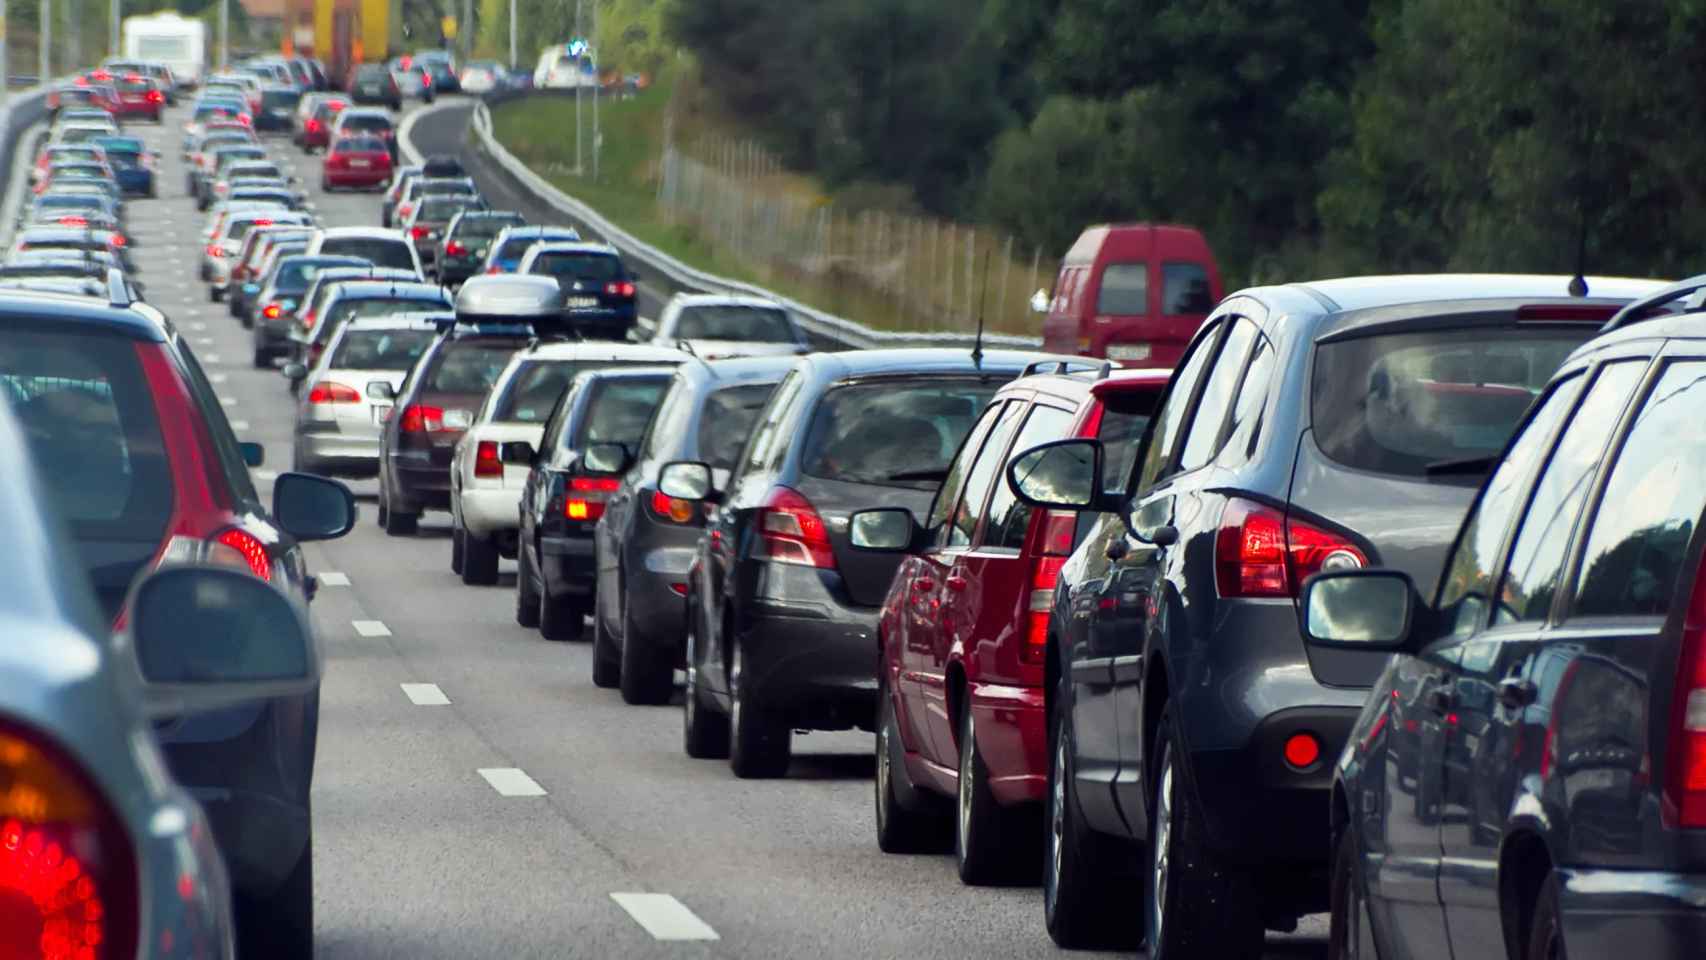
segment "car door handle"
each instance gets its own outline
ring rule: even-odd
[[[1438,714],[1445,715],[1456,708],[1458,701],[1456,693],[1449,688],[1444,686],[1435,688],[1429,692],[1428,702],[1433,710]]]
[[[1505,707],[1514,710],[1520,709],[1533,703],[1537,699],[1538,688],[1532,681],[1522,678],[1508,678],[1500,682],[1498,689],[1499,702]]]
[[[948,588],[957,592],[965,590],[969,582],[964,577],[957,575],[951,575],[944,579],[944,585]]]
[[[928,577],[920,577],[912,580],[912,589],[916,592],[928,592],[933,590],[935,586],[934,581]]]

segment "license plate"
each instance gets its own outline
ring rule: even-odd
[[[1107,355],[1109,359],[1130,361],[1147,360],[1151,355],[1151,344],[1112,344],[1107,347]]]
[[[362,159],[351,159],[348,164],[353,168],[367,168],[371,165],[369,160]]]
[[[599,306],[599,300],[595,297],[570,297],[565,300],[565,306],[572,309],[576,309],[595,308]]]

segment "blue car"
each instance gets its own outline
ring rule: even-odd
[[[156,154],[147,148],[139,138],[124,136],[96,137],[96,141],[105,151],[120,189],[126,195],[156,196],[155,179]]]
[[[580,241],[580,235],[574,228],[562,226],[517,226],[504,229],[489,246],[489,253],[479,272],[488,274],[513,273],[517,271],[528,249],[537,243],[550,241],[565,242]]]

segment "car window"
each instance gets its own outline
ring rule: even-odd
[[[553,408],[545,423],[541,448],[539,452],[540,461],[546,463],[555,463],[558,447],[566,441],[566,422],[573,408],[574,395],[579,385],[577,381],[572,381]]]
[[[744,450],[741,460],[746,470],[759,470],[768,461],[770,448],[778,438],[778,428],[800,391],[803,383],[803,377],[798,371],[791,371],[785,378],[770,400],[761,416],[761,425]]]
[[[1001,403],[987,408],[969,433],[968,438],[957,453],[938,489],[926,522],[926,527],[931,533],[932,541],[941,547],[946,541],[946,528],[947,520],[957,504],[971,465],[980,449],[989,430],[1004,408]]]
[[[457,224],[452,234],[459,240],[475,241],[488,240],[506,228],[524,222],[519,218],[487,216],[463,217]]]
[[[646,377],[626,377],[615,379],[603,379],[595,382],[581,430],[581,449],[593,443],[609,442],[623,444],[630,452],[636,448],[661,400],[669,382],[668,376]]]
[[[682,308],[676,322],[674,336],[683,339],[699,339],[756,342],[776,342],[791,343],[795,340],[792,328],[784,312],[776,309],[744,306],[700,306]]]
[[[1103,406],[1095,437],[1103,444],[1105,459],[1104,486],[1107,493],[1122,493],[1134,467],[1141,441],[1150,424],[1159,395],[1155,390],[1109,392],[1101,395],[1098,402]]]
[[[1584,379],[1579,375],[1558,382],[1540,403],[1491,476],[1463,526],[1441,579],[1435,606],[1451,626],[1450,634],[1461,638],[1472,634],[1484,623],[1505,535],[1538,463],[1546,451],[1555,430],[1575,402]]]
[[[1253,323],[1240,318],[1234,324],[1206,381],[1199,404],[1185,435],[1185,444],[1179,463],[1180,470],[1192,470],[1207,464],[1219,451],[1228,410],[1235,392],[1242,379],[1248,357],[1257,334]]]
[[[410,253],[410,245],[400,240],[366,237],[330,237],[323,240],[318,254],[329,256],[351,256],[368,260],[376,266],[410,270],[415,270],[415,262]]]
[[[1664,616],[1678,591],[1690,540],[1706,506],[1706,438],[1700,430],[1701,413],[1706,410],[1706,361],[1683,361],[1669,365],[1651,391],[1612,467],[1599,510],[1590,528],[1574,598],[1571,616]]]
[[[1004,466],[1009,445],[1027,406],[1024,400],[1016,400],[1006,404],[985,439],[967,474],[965,485],[947,529],[947,547],[969,546],[983,515],[990,491]]]
[[[1567,427],[1552,456],[1541,473],[1518,531],[1499,587],[1493,619],[1495,624],[1545,619],[1557,590],[1570,540],[1606,445],[1646,365],[1642,362],[1622,362],[1604,365]]]
[[[1033,509],[1018,500],[1006,478],[1006,467],[1012,456],[1043,443],[1064,438],[1072,423],[1072,412],[1039,403],[1033,406],[1010,450],[1010,454],[999,463],[994,492],[991,498],[982,543],[986,547],[1022,549]],[[1146,415],[1125,418],[1128,425],[1135,420],[1148,421]]]
[[[1126,316],[1147,314],[1148,310],[1148,264],[1140,263],[1112,263],[1104,267],[1096,312],[1101,315]]]
[[[752,384],[719,389],[708,395],[699,416],[697,442],[699,458],[718,469],[731,469],[738,457],[741,447],[774,388],[774,384]]]
[[[538,256],[528,268],[528,272],[556,277],[569,277],[580,280],[600,282],[623,279],[624,273],[621,261],[616,257],[606,254],[584,253],[547,253]]]
[[[1152,435],[1136,483],[1130,487],[1133,493],[1142,493],[1157,482],[1168,462],[1198,382],[1219,341],[1222,328],[1218,326],[1197,340],[1189,356],[1184,360],[1171,380],[1164,403],[1152,427]]]
[[[347,331],[330,360],[330,367],[334,369],[379,370],[400,372],[409,370],[434,339],[435,333],[428,330],[377,329]]]
[[[1223,465],[1233,466],[1247,462],[1254,454],[1261,428],[1261,420],[1276,360],[1275,350],[1266,339],[1259,336],[1256,347],[1238,390],[1226,431],[1227,440],[1222,449],[1220,461]]]
[[[914,380],[887,380],[835,386],[823,395],[814,411],[801,462],[805,474],[821,479],[932,490],[937,487],[953,456],[998,385],[974,379],[930,378]]]
[[[639,459],[648,460],[665,456],[666,452],[675,449],[686,432],[694,411],[696,390],[691,380],[678,373],[672,380],[642,442]],[[738,458],[740,445],[744,444],[747,434],[743,433],[734,453]]]
[[[446,345],[435,360],[436,364],[424,386],[424,392],[474,394],[483,394],[489,390],[508,363],[518,344],[468,343],[453,342]]]

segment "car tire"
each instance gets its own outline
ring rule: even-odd
[[[453,574],[460,576],[464,569],[464,539],[465,535],[459,523],[453,520],[450,567]]]
[[[516,607],[515,619],[518,625],[525,628],[536,628],[540,626],[541,614],[541,598],[533,583],[533,572],[525,543],[519,543],[517,549]]]
[[[888,854],[935,854],[945,851],[951,844],[950,822],[937,798],[920,791],[912,785],[905,766],[904,749],[892,700],[886,686],[886,676],[879,679],[879,722],[875,741],[874,816],[879,849]]]
[[[216,288],[210,285],[208,289],[208,298],[210,302],[219,302],[221,298]]]
[[[727,759],[730,747],[730,726],[728,716],[706,708],[698,683],[700,668],[698,663],[700,631],[698,627],[700,611],[690,608],[686,622],[685,649],[686,678],[683,707],[683,747],[687,756],[697,759]]]
[[[1026,805],[1002,807],[990,788],[989,772],[977,747],[975,719],[968,701],[962,708],[958,732],[959,766],[954,839],[955,864],[962,883],[973,886],[1033,883],[1040,864],[1040,830],[1034,829],[1034,809]]]
[[[630,612],[631,606],[625,603],[623,617],[624,632],[621,644],[620,663],[620,687],[622,699],[630,705],[666,705],[674,691],[672,663],[656,645],[643,640]]]
[[[495,542],[468,532],[464,526],[462,530],[463,556],[461,575],[463,584],[485,586],[496,584],[498,579],[499,551]]]
[[[1131,949],[1142,941],[1142,921],[1129,906],[1140,898],[1141,888],[1126,877],[1115,857],[1123,850],[1097,834],[1084,823],[1077,794],[1069,683],[1063,679],[1051,705],[1049,778],[1044,813],[1043,891],[1045,928],[1056,945],[1064,949]]]
[[[314,951],[312,837],[289,875],[272,895],[264,898],[237,897],[239,955],[249,960],[299,960],[312,957]]]
[[[743,779],[771,779],[785,776],[791,761],[791,727],[780,718],[757,703],[750,687],[744,681],[744,647],[738,639],[734,639],[734,654],[730,677],[732,711],[730,720],[731,732],[730,767],[736,777]]]
[[[614,689],[620,685],[620,652],[613,649],[613,643],[604,625],[602,615],[598,612],[596,600],[590,613],[593,626],[592,652],[592,678],[595,686],[606,689]]]
[[[1353,830],[1348,823],[1342,829],[1334,847],[1333,871],[1330,886],[1330,911],[1328,949],[1329,960],[1374,960],[1380,956],[1373,937],[1372,921],[1366,908],[1366,890],[1356,849],[1356,838]]]
[[[1561,922],[1561,908],[1559,894],[1559,881],[1556,873],[1549,870],[1543,881],[1536,901],[1527,935],[1524,954],[1525,960],[1567,960],[1568,953],[1564,940],[1564,933]]]
[[[1146,888],[1147,938],[1150,960],[1208,957],[1257,960],[1264,949],[1264,923],[1251,873],[1228,864],[1207,844],[1206,826],[1184,768],[1184,753],[1175,734],[1170,707],[1164,711],[1153,746],[1162,751],[1151,782],[1149,879]]]

